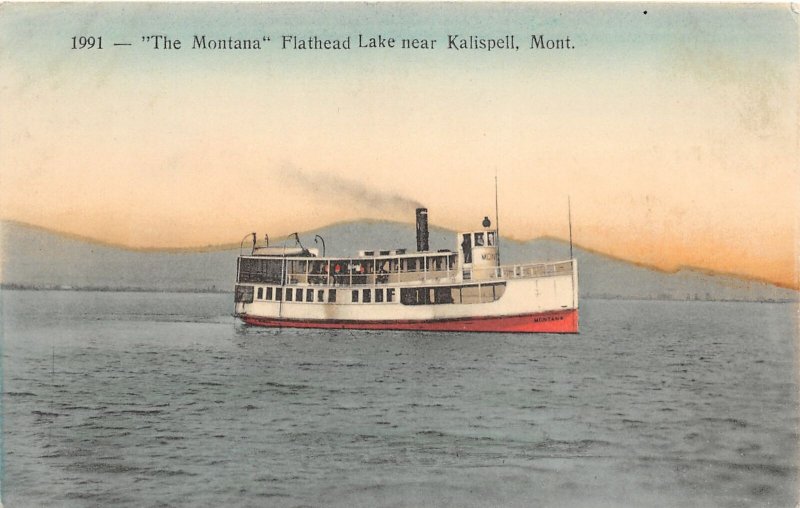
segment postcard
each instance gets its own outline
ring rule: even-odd
[[[2,453],[0,495],[5,506],[685,506],[795,506],[798,502],[798,162],[798,10],[796,4],[595,3],[6,3],[0,6],[0,257],[2,264]]]

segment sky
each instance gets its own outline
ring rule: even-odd
[[[463,231],[478,227],[484,215],[494,216],[497,176],[501,235],[521,241],[543,236],[569,238],[567,200],[571,203],[573,238],[579,246],[668,271],[687,266],[750,277],[797,288],[798,191],[798,22],[788,5],[616,4],[300,4],[1,4],[0,15],[0,218],[134,248],[187,248],[234,243],[251,230],[278,236],[348,220],[367,219],[413,222],[415,206],[427,206],[432,225]],[[447,36],[514,37],[519,50],[448,50]],[[434,50],[358,48],[358,35],[436,39]],[[265,48],[251,51],[190,49],[194,35],[260,40]],[[352,40],[349,51],[281,49],[282,35]],[[530,49],[531,34],[570,40],[573,50]],[[182,40],[181,50],[155,50],[142,37],[157,34]],[[104,49],[71,49],[74,35],[102,36]]]

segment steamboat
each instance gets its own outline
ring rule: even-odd
[[[297,235],[294,247],[258,245],[254,232],[250,255],[240,254],[237,260],[237,283],[235,287],[235,315],[246,324],[255,326],[304,328],[447,331],[467,332],[578,333],[578,283],[576,259],[554,262],[501,265],[499,261],[499,236],[488,218],[484,218],[481,228],[457,234],[455,250],[429,250],[428,213],[424,207],[416,210],[416,251],[408,252],[404,249],[360,251],[356,257],[327,257],[317,249],[303,247]]]

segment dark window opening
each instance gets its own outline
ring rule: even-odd
[[[331,303],[335,303],[336,301],[336,291],[335,289],[332,289],[328,290],[328,302]]]
[[[235,289],[235,303],[253,303],[254,287],[252,286],[247,286],[237,285]]]
[[[419,305],[430,304],[430,292],[428,288],[401,288],[400,295],[401,303],[408,305]]]
[[[389,302],[394,302],[395,293],[395,289],[393,288],[387,288],[386,293],[386,301]]]
[[[293,293],[291,289],[287,289],[286,292],[286,297],[285,301],[289,302],[292,301],[293,297]]]
[[[276,301],[282,301],[282,288],[276,288],[275,293],[276,296],[275,297]]]
[[[375,302],[378,303],[382,303],[384,299],[384,297],[383,299],[384,293],[383,289],[376,289],[375,292]]]
[[[283,261],[279,259],[266,259],[240,258],[239,269],[239,282],[263,283],[272,284],[280,284],[283,267]]]
[[[437,304],[449,304],[453,303],[452,293],[450,287],[437,287],[434,291],[434,302]]]
[[[359,299],[359,291],[357,290],[353,290],[351,296],[351,302],[356,303],[358,303]]]
[[[295,301],[300,302],[304,301],[303,300],[303,290],[298,288],[295,292]]]
[[[472,262],[472,254],[471,249],[472,251],[471,234],[463,234],[463,240],[461,244],[464,259],[464,263],[467,264]]]
[[[364,289],[363,292],[363,300],[362,298],[363,303],[370,303],[371,301],[371,290],[369,289]]]
[[[261,300],[263,296],[263,288],[259,287],[257,290],[257,299]]]
[[[317,293],[317,302],[324,302],[324,290],[318,290]]]
[[[313,302],[314,300],[314,290],[312,289],[307,289],[306,292],[306,302]]]
[[[273,296],[273,288],[271,287],[267,287],[266,290],[266,295],[265,299],[268,300],[272,300]]]

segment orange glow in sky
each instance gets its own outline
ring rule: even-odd
[[[411,222],[416,203],[429,207],[432,224],[455,229],[471,228],[494,211],[494,176],[498,174],[503,235],[521,240],[542,236],[567,237],[567,195],[571,198],[575,241],[584,247],[666,270],[689,266],[758,278],[797,288],[798,140],[797,24],[784,6],[654,6],[642,20],[622,5],[602,8],[589,24],[575,6],[562,6],[563,17],[547,5],[516,5],[536,20],[552,19],[551,31],[570,34],[578,47],[570,53],[532,53],[525,47],[515,54],[431,53],[331,54],[162,54],[133,47],[126,53],[111,48],[95,55],[69,50],[69,36],[80,27],[135,37],[145,25],[159,31],[159,9],[175,9],[178,22],[225,34],[231,25],[247,32],[249,19],[231,7],[217,17],[210,6],[150,6],[121,18],[111,5],[94,16],[89,5],[4,5],[0,25],[0,179],[0,217],[132,247],[193,247],[237,242],[245,232],[256,230],[278,235],[360,217]],[[282,22],[297,32],[336,31],[354,33],[393,22],[392,31],[437,34],[457,29],[494,32],[491,22],[524,34],[531,29],[503,6],[443,5],[432,19],[421,5],[351,6],[323,14],[341,23],[324,22],[311,5],[282,6]],[[50,41],[29,53],[8,50],[24,38],[21,17],[57,24]],[[489,20],[479,10],[494,9]]]

